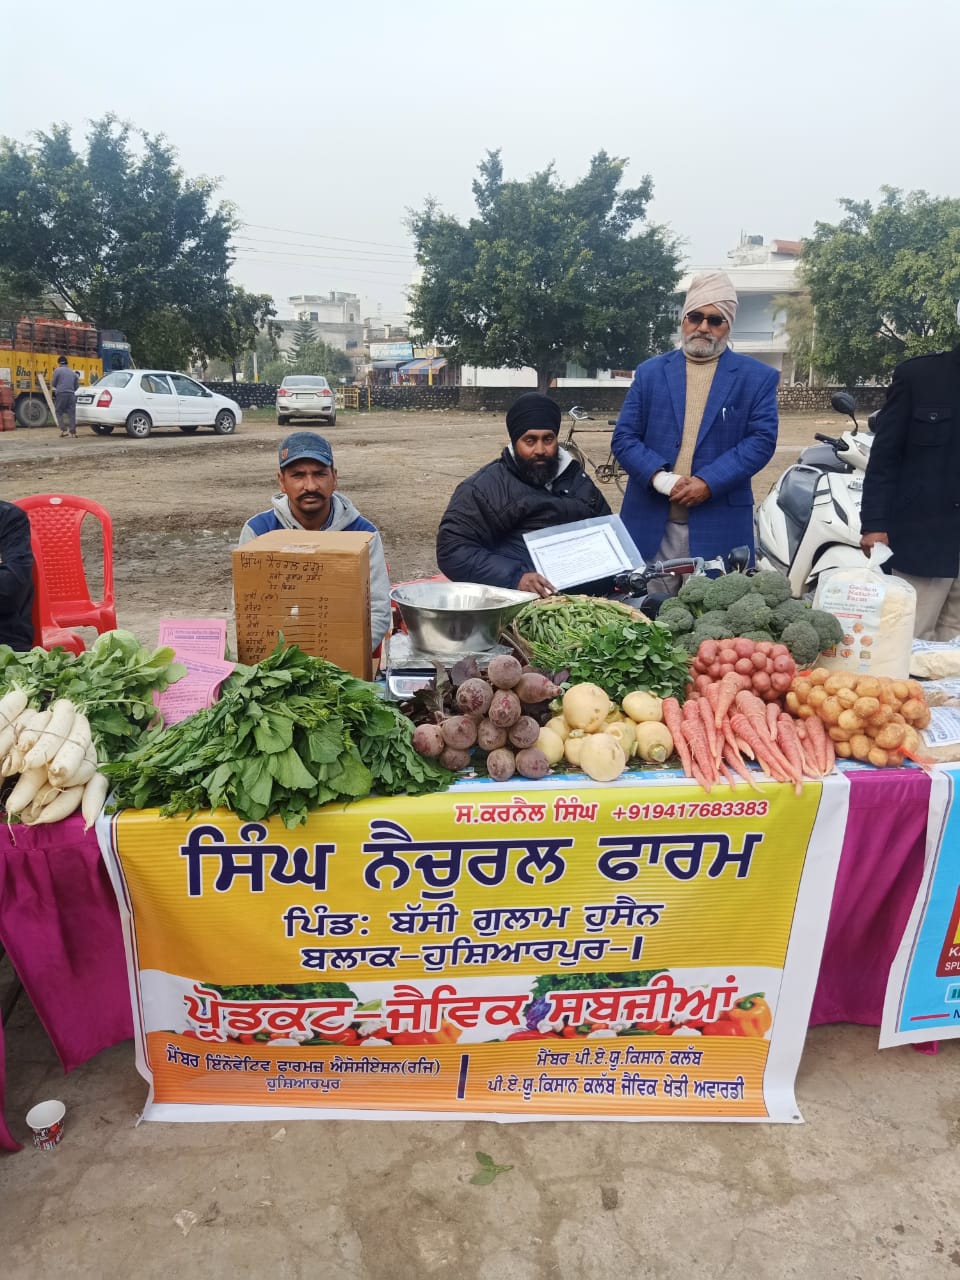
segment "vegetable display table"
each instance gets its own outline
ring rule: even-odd
[[[130,1002],[117,906],[93,830],[84,835],[79,815],[51,828],[0,828],[0,937],[67,1071],[132,1034]],[[930,779],[920,770],[862,770],[849,770],[849,812],[810,1025],[845,1021],[879,1026],[888,971],[913,902],[922,871]],[[3,1046],[0,1040],[0,1149],[18,1149],[3,1122]]]

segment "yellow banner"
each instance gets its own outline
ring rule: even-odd
[[[201,1106],[257,1119],[258,1108],[534,1118],[564,1117],[795,1119],[791,1078],[772,1087],[767,1075],[772,1033],[788,1035],[798,1058],[827,909],[798,905],[814,832],[829,831],[834,853],[822,839],[817,872],[832,883],[847,790],[836,787],[807,784],[800,795],[776,783],[715,798],[682,781],[603,786],[456,789],[429,797],[372,800],[320,810],[294,832],[277,823],[244,823],[225,811],[166,821],[153,812],[124,812],[101,831],[127,925],[132,984],[140,1027],[140,1065],[153,1089],[147,1114],[182,1119]],[[799,923],[805,926],[807,1008],[783,1002],[784,974]]]

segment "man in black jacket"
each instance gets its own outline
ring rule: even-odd
[[[0,501],[0,643],[20,652],[32,649],[34,642],[32,617],[33,597],[33,556],[31,548],[29,517],[18,506],[5,501]]]
[[[916,637],[940,642],[960,635],[960,349],[909,359],[896,367],[883,409],[876,420],[875,437],[865,478],[861,515],[862,546],[867,553],[874,542],[888,544],[894,553],[890,564],[894,573],[911,583],[917,592]]]
[[[506,423],[511,442],[498,458],[463,481],[454,492],[439,526],[436,551],[439,570],[453,581],[467,581],[551,595],[555,589],[534,567],[523,539],[523,533],[610,514],[606,500],[572,456],[558,445],[561,411],[555,402],[540,393],[525,393],[507,411]]]

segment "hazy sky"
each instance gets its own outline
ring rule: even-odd
[[[553,161],[562,180],[576,181],[599,148],[629,160],[627,181],[651,174],[656,192],[650,215],[684,238],[688,264],[722,263],[742,232],[797,239],[837,215],[836,197],[875,198],[880,184],[960,196],[953,131],[958,117],[958,86],[949,62],[960,41],[960,5],[953,0],[729,0],[725,3],[633,0],[449,0],[441,6],[371,0],[364,4],[168,1],[160,4],[49,0],[36,20],[44,58],[4,56],[0,90],[0,132],[19,140],[60,120],[82,133],[88,120],[110,111],[174,143],[186,174],[216,176],[244,222],[234,275],[248,289],[271,292],[280,306],[292,292],[360,292],[368,311],[401,312],[413,262],[403,216],[430,195],[461,219],[472,212],[471,180],[486,149],[501,148],[506,177],[521,178]]]

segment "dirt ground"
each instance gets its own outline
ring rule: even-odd
[[[810,1032],[797,1086],[805,1126],[706,1124],[548,1124],[303,1122],[230,1124],[136,1124],[146,1094],[127,1042],[64,1077],[37,1016],[22,997],[6,1029],[8,1114],[14,1133],[26,1138],[25,1113],[40,1098],[61,1097],[68,1107],[66,1136],[58,1150],[0,1157],[0,1274],[7,1280],[45,1280],[116,1275],[142,1280],[188,1274],[213,1280],[268,1276],[273,1280],[546,1280],[686,1280],[695,1275],[728,1280],[876,1280],[957,1276],[960,1265],[960,1043],[948,1042],[934,1058],[904,1048],[878,1053],[876,1028],[822,1027]],[[158,434],[145,442],[85,435],[74,444],[45,429],[0,435],[0,497],[64,490],[97,499],[113,516],[119,621],[153,644],[160,616],[225,615],[230,607],[230,552],[244,519],[267,504],[282,430],[263,418],[244,423],[235,438]],[[457,480],[496,454],[505,436],[500,415],[381,414],[343,416],[330,431],[343,488],[381,529],[394,579],[434,572],[433,539],[440,514]],[[808,415],[784,420],[779,454],[755,487],[760,496],[816,429],[834,430],[838,420]],[[470,1186],[477,1149],[514,1168],[487,1187]]]
[[[132,440],[120,432],[104,438],[81,426],[77,442],[62,441],[53,427],[0,434],[0,498],[10,499],[43,492],[67,492],[93,499],[109,510],[113,524],[118,622],[148,644],[155,642],[160,617],[229,616],[232,608],[230,553],[246,518],[269,505],[277,468],[276,447],[287,430],[278,427],[271,412],[249,413],[234,437],[218,437],[206,430],[188,438],[175,429],[154,432],[148,440]],[[341,488],[381,531],[393,581],[435,574],[434,542],[439,519],[458,481],[498,454],[506,438],[502,415],[436,411],[420,412],[339,413],[335,427],[308,424],[330,435]],[[808,414],[783,417],[777,456],[756,481],[755,492],[761,497],[816,430],[834,431],[840,419]],[[602,432],[576,436],[593,462],[604,462],[610,438]],[[614,511],[622,498],[614,483],[602,487]],[[588,428],[602,428],[605,420],[599,416]]]

